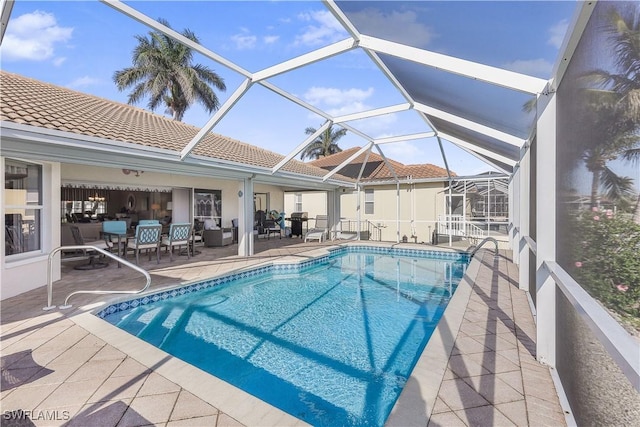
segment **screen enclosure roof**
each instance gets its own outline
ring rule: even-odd
[[[200,131],[180,152],[181,159],[187,158],[208,132],[214,131],[221,121],[255,91],[265,91],[316,116],[321,124],[313,135],[302,136],[298,144],[270,172],[275,173],[291,160],[295,158],[329,126],[341,127],[362,140],[360,155],[372,151],[384,158],[393,175],[392,157],[385,155],[392,143],[412,141],[440,158],[449,174],[452,169],[447,160],[452,148],[473,155],[494,171],[511,174],[519,159],[522,147],[534,136],[536,119],[536,99],[551,88],[550,83],[561,59],[559,55],[567,44],[566,37],[580,13],[580,2],[554,1],[340,1],[302,2],[326,10],[326,19],[340,37],[308,50],[300,55],[244,64],[220,46],[205,42],[197,43],[152,18],[153,2],[126,2],[102,0],[103,4],[153,30],[161,32],[192,48],[198,54],[226,68],[237,77],[227,90],[230,94],[202,127]],[[351,78],[358,78],[358,73],[375,72],[378,92],[394,92],[393,96],[378,98],[365,106],[345,112],[322,107],[297,93],[294,82],[319,74],[305,74],[314,68],[321,71],[325,79],[341,80],[347,72]],[[183,4],[193,15],[206,8],[217,8],[241,28],[248,8],[247,2],[188,2]],[[411,117],[413,124],[393,134],[374,132],[371,124],[394,116]],[[369,68],[336,66],[338,57],[367,60]],[[2,27],[4,32],[10,15],[10,2],[3,2]],[[347,162],[326,173],[325,181],[345,166]],[[286,125],[300,127],[300,123],[282,123]]]

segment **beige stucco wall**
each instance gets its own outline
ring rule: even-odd
[[[302,198],[302,211],[307,212],[309,218],[314,218],[318,215],[327,215],[327,192],[321,191],[313,191],[311,192],[301,192]],[[297,211],[295,207],[295,194],[299,193],[285,193],[284,198],[284,205],[287,216],[293,212]]]
[[[401,184],[399,193],[395,184],[371,187],[374,191],[374,214],[365,214],[364,202],[365,198],[364,191],[360,191],[361,222],[369,221],[374,224],[380,224],[381,241],[396,241],[406,235],[409,242],[413,240],[411,223],[413,219],[415,227],[415,241],[420,242],[429,242],[438,217],[444,212],[444,197],[442,191],[447,183],[441,182],[432,183]],[[308,212],[309,218],[313,218],[318,214],[327,214],[327,196],[325,192],[302,192],[302,210]],[[357,218],[357,192],[353,190],[346,190],[340,195],[341,219],[355,222]],[[295,210],[295,193],[285,193],[285,210],[288,214]],[[399,225],[397,220],[398,216],[397,206],[399,206]]]
[[[430,241],[430,234],[434,229],[437,218],[443,211],[444,201],[442,191],[446,183],[442,182],[433,183],[401,184],[399,188],[394,184],[389,185],[368,187],[374,190],[374,213],[370,214],[365,214],[365,191],[360,191],[361,221],[367,221],[380,226],[381,240],[386,241],[392,241],[401,240],[403,236],[407,236],[408,241],[426,242]],[[342,213],[343,218],[357,220],[357,192],[344,193],[341,199]],[[415,221],[412,232],[411,220]]]

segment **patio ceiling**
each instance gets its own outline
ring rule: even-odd
[[[541,56],[539,52],[524,52],[524,42],[533,37],[548,38],[548,28],[532,28],[531,14],[558,14],[554,19],[568,21],[566,2],[525,1],[507,2],[323,1],[324,5],[341,26],[347,38],[252,72],[210,47],[195,43],[136,9],[142,5],[111,0],[100,0],[105,4],[155,30],[160,31],[187,45],[200,54],[226,67],[240,76],[240,83],[197,134],[180,152],[180,159],[185,160],[209,132],[257,85],[321,117],[324,121],[315,134],[303,140],[271,170],[272,175],[298,155],[324,130],[331,125],[340,126],[363,139],[363,152],[374,150],[384,158],[393,175],[393,166],[387,161],[384,145],[404,141],[431,141],[431,148],[440,154],[449,173],[449,166],[443,141],[450,143],[506,174],[512,173],[519,159],[521,149],[534,134],[536,110],[525,106],[534,105],[538,96],[548,90],[552,72],[552,66],[527,73],[510,70],[524,67],[516,65],[527,55]],[[299,78],[296,71],[353,51],[360,51],[397,92],[400,102],[340,115],[323,110],[282,87],[282,77]],[[378,136],[367,131],[359,124],[385,116],[412,113],[422,122],[423,129],[405,134]],[[450,22],[450,28],[436,36],[407,31],[391,31],[379,18],[395,14],[411,14],[414,24],[424,24],[425,29],[434,18]],[[481,10],[484,20],[471,28],[458,28],[455,23],[463,16],[471,18]],[[545,54],[549,57],[549,49],[557,64],[560,48],[547,45]],[[342,164],[327,174],[326,180],[347,164]],[[9,17],[3,9],[3,30]],[[234,3],[226,3],[225,8],[234,8]],[[432,43],[430,39],[439,39],[439,43]],[[577,9],[578,1],[570,6]]]

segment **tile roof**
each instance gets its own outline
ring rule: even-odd
[[[437,178],[448,178],[446,169],[440,167],[432,164],[422,164],[406,165],[391,159],[387,159],[394,169],[397,177],[401,179],[410,177],[414,179]],[[367,163],[370,167],[366,168],[363,179],[370,180],[384,180],[393,179],[391,172],[384,162],[383,157],[371,151]],[[333,169],[358,151],[361,147],[353,147],[327,157],[323,157],[308,163],[329,170]],[[343,170],[342,174],[353,178],[357,178],[367,153],[363,153],[353,160],[350,165]],[[451,172],[452,177],[457,175],[453,172]]]
[[[156,114],[143,109],[101,98],[4,71],[0,71],[0,120],[40,127],[150,147],[179,151],[188,144],[200,128]],[[282,160],[284,156],[219,134],[208,133],[191,153],[196,155],[259,167],[272,168]],[[281,169],[284,171],[318,177],[323,176],[327,172],[318,167],[295,160],[291,160]],[[351,179],[336,175],[336,179],[351,181]]]

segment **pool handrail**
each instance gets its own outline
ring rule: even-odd
[[[52,272],[53,266],[52,261],[54,256],[62,250],[85,250],[89,249],[100,253],[116,260],[120,263],[126,266],[138,271],[144,275],[146,279],[146,284],[142,289],[133,291],[119,291],[113,290],[109,291],[89,290],[83,290],[75,291],[67,295],[63,305],[59,306],[60,309],[66,309],[72,307],[67,303],[71,297],[77,294],[138,294],[143,292],[148,289],[151,283],[151,277],[147,271],[136,265],[116,255],[101,248],[89,245],[73,245],[69,246],[63,246],[53,249],[50,253],[48,258],[47,281],[47,306],[42,310],[51,310],[57,306],[52,305],[53,282],[52,278],[53,274]]]
[[[486,243],[490,241],[494,243],[495,245],[495,255],[497,256],[499,252],[499,246],[498,242],[495,238],[491,237],[486,237],[474,248],[469,257],[470,258],[472,258],[479,249]]]

